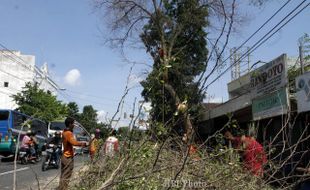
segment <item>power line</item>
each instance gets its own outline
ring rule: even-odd
[[[296,7],[288,14],[274,27],[270,30],[247,51],[237,60],[226,69],[213,80],[205,87],[202,90],[206,89],[217,80],[221,77],[235,64],[239,61],[245,58],[245,56],[253,52],[264,43],[277,32],[281,29],[294,18],[299,14],[307,7],[308,7],[310,3],[309,3],[306,5],[294,15],[282,25],[274,32],[270,35],[269,34],[287,18],[301,6],[306,0],[305,0],[302,2]],[[269,36],[265,39],[263,39],[267,36]]]
[[[2,93],[10,96],[13,95],[14,95],[14,94],[2,91],[0,91],[0,93]]]
[[[85,99],[78,97],[70,96],[70,95],[63,92],[58,88],[56,90],[58,91],[61,96],[69,102],[71,101],[68,99],[79,99],[86,102],[91,102],[96,103],[100,105],[106,105],[104,106],[110,105],[114,105],[113,103],[109,104],[97,101],[89,100],[90,99]],[[81,95],[85,96],[94,97],[98,99],[107,99],[109,98],[105,98],[97,96],[87,94],[83,94],[79,92],[76,92],[69,90],[66,91],[71,91],[71,93],[81,94]],[[0,70],[0,71],[17,79],[25,82],[29,82],[25,79],[23,79],[17,76],[7,72],[1,69]],[[3,52],[3,55],[7,57],[7,56],[13,61],[23,65],[24,67],[25,65],[20,62],[13,57]],[[109,99],[116,102],[118,102],[118,101],[114,99]],[[0,42],[0,46],[5,47],[1,44]],[[10,51],[9,49],[8,51]],[[28,69],[30,69],[29,67]]]
[[[268,19],[249,37],[237,48],[236,49],[233,53],[235,53],[243,46],[255,35],[260,31],[263,27],[281,11],[291,0],[288,0],[285,4],[280,7],[272,16]],[[229,58],[231,58],[232,55],[231,55],[222,62],[226,62]]]
[[[7,48],[2,44],[0,42],[0,46],[4,48],[5,51],[3,51],[1,52],[4,57],[8,58],[12,61],[19,64],[28,70],[32,72],[34,72],[39,73],[41,80],[42,78],[41,83],[44,79],[48,79],[48,82],[52,83],[52,86],[57,90],[55,91],[61,92],[61,90],[56,83],[55,83],[47,76],[42,73],[41,72],[38,68],[32,66],[27,63],[21,58],[18,56],[12,51]],[[24,82],[29,82],[26,78],[24,79],[17,76],[11,73],[5,71],[1,69],[0,70],[0,71],[6,74]],[[31,78],[28,78],[35,82],[35,77]],[[10,87],[8,87],[16,91],[20,91],[21,90],[14,89]],[[13,57],[19,58],[22,62],[21,62]],[[14,57],[8,54],[6,53],[9,52],[13,55]],[[14,94],[9,94],[5,93],[8,95],[12,95]],[[31,69],[32,67],[33,69],[33,70]],[[6,50],[7,52],[5,52]]]
[[[62,93],[65,94],[72,99],[77,99],[81,100],[85,102],[92,102],[97,104],[100,105],[108,106],[109,105],[115,105],[112,103],[108,104],[103,102],[91,100],[89,99],[85,99],[83,98],[70,95],[64,92]]]
[[[299,14],[306,8],[310,5],[310,3],[309,3],[306,5],[300,10],[295,14],[288,20],[283,24],[275,31],[270,35],[256,47],[249,53],[252,53],[254,51],[269,39],[276,33],[281,29],[287,24],[294,18]]]
[[[16,61],[15,62],[20,64],[31,71],[32,71],[31,68],[35,70],[37,74],[38,73],[43,79],[43,77],[46,78],[49,83],[56,89],[60,89],[58,85],[48,76],[41,72],[40,69],[35,66],[34,66],[27,64],[25,60],[18,56],[11,50],[10,50],[5,46],[1,43],[0,42],[0,46],[6,51],[9,52],[15,57],[23,62],[22,64],[20,61],[18,61],[11,56],[12,55],[4,54],[7,52],[1,52],[5,55],[8,56],[14,60],[12,61]]]
[[[240,57],[240,59],[243,59],[243,57],[248,55],[249,54],[253,52],[254,51],[250,50],[254,48],[254,50],[258,48],[260,45],[266,41],[277,32],[283,27],[291,20],[301,12],[301,11],[298,12],[294,15],[285,23],[281,26],[271,35],[264,40],[265,37],[267,36],[275,29],[284,21],[300,7],[306,0],[305,0],[302,2],[296,7],[279,22],[268,32],[258,41],[250,48],[249,48],[247,52]],[[309,4],[307,5],[303,8],[300,10],[302,10],[308,6]],[[258,44],[260,44],[256,47],[254,47]],[[262,42],[261,44],[258,43]]]
[[[119,102],[121,100],[114,99],[103,97],[98,96],[90,94],[83,94],[85,93],[70,90],[66,90],[67,94],[68,92],[72,94],[76,94],[84,96],[91,97],[102,100],[103,99],[115,102]],[[124,101],[124,104],[128,105],[127,106],[127,107],[131,107],[131,105]],[[111,103],[110,105],[112,105]]]
[[[98,96],[90,94],[83,94],[85,93],[69,90],[67,88],[66,92],[77,94],[79,94],[85,96],[91,97],[99,99],[104,99],[113,101],[118,102],[120,101],[115,99],[104,97]]]
[[[61,91],[59,91],[59,93],[63,98],[69,102],[70,102],[69,98],[65,96],[65,94]]]
[[[236,48],[234,52],[232,52],[232,54],[225,59],[222,63],[222,64],[224,63],[232,57],[233,55],[234,54],[240,49],[255,35],[271,20],[291,1],[292,0],[289,0],[279,8],[272,16],[268,19],[253,33],[237,48]],[[208,78],[207,76],[204,81],[202,87],[205,84]],[[203,89],[205,87],[201,88]]]
[[[0,68],[0,72],[2,72],[15,78],[21,80],[25,82],[29,82],[25,80],[27,79],[23,79],[17,76],[7,72],[1,69]],[[30,79],[31,79],[31,78],[30,77]]]
[[[32,66],[27,63],[22,59],[18,56],[12,51],[8,49],[2,44],[0,42],[0,46],[4,48],[5,51],[0,52],[3,53],[1,54],[8,58],[12,61],[17,63],[21,65],[25,68],[31,71],[32,71],[31,68]],[[20,59],[23,61],[21,62],[14,58],[15,57]],[[12,55],[7,54],[8,52],[12,54]],[[13,54],[14,56],[13,58],[12,56]]]

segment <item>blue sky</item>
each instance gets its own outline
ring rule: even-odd
[[[310,34],[310,27],[309,23],[310,15],[310,5],[305,10],[298,15],[265,43],[252,53],[250,57],[251,65],[259,60],[266,62],[270,61],[283,53],[287,53],[289,57],[298,57],[298,49],[297,40],[305,33]],[[261,8],[245,6],[245,0],[241,6],[248,20],[247,22],[238,29],[239,32],[233,34],[228,45],[230,48],[239,46],[268,19],[287,1],[285,0],[272,0]],[[245,46],[251,47],[253,45],[271,29],[286,15],[302,2],[302,0],[291,0],[288,5],[281,10],[266,26],[249,41]],[[208,93],[216,99],[212,101],[224,101],[228,99],[227,86],[226,84],[231,81],[231,71],[229,70],[226,74],[209,87]],[[310,2],[307,0],[301,7]],[[228,57],[227,53],[224,57]],[[221,85],[221,89],[217,87]]]
[[[93,105],[98,111],[108,112],[110,117],[115,112],[118,101],[122,95],[129,71],[130,65],[125,63],[116,50],[103,45],[103,37],[108,35],[108,31],[101,21],[99,16],[94,12],[90,0],[68,0],[64,1],[56,0],[1,0],[0,11],[1,22],[0,27],[0,42],[10,49],[20,51],[24,54],[36,55],[36,63],[39,67],[46,61],[49,66],[52,78],[62,87],[67,89],[59,97],[64,100],[77,102],[81,109],[85,105]],[[251,59],[253,64],[256,60],[268,61],[285,52],[290,56],[297,56],[297,40],[303,33],[310,33],[310,12],[309,7],[299,15],[266,43],[253,53]],[[275,12],[284,1],[274,0],[261,9],[248,7],[241,5],[246,11],[248,22],[239,28],[239,32],[234,34],[229,43],[229,47],[237,46],[253,32],[261,24]],[[227,100],[227,90],[226,85],[230,78],[230,71],[225,76],[210,87],[208,93],[217,99]],[[255,38],[248,45],[252,44],[286,14],[302,0],[293,0],[281,14],[277,17]],[[137,87],[130,91],[124,106],[125,112],[130,112],[135,97],[141,100],[140,94],[141,88]],[[131,79],[131,85],[138,81],[143,67],[139,66],[134,68]],[[130,57],[139,60],[148,60],[143,51],[137,52],[130,51]],[[71,71],[69,81],[64,78]],[[103,32],[98,32],[100,27]]]

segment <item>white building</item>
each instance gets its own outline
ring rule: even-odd
[[[41,69],[38,69],[35,64],[35,56],[31,55],[23,55],[20,51],[0,50],[0,109],[15,109],[17,106],[13,100],[11,96],[16,94],[21,91],[27,82],[38,83],[40,88],[44,90],[49,91],[54,95],[57,95],[57,91],[59,88],[56,83],[51,80],[48,75],[48,68],[46,62]]]

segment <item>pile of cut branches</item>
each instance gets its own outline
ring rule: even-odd
[[[132,149],[123,150],[122,154],[117,155],[113,157],[102,156],[98,156],[96,161],[88,164],[88,169],[80,173],[78,179],[71,187],[73,189],[118,189],[122,190],[129,189],[218,189],[270,189],[262,180],[250,175],[243,169],[239,160],[239,156],[231,149],[222,149],[207,151],[201,147],[194,152],[187,147],[182,145],[171,138],[160,144],[148,141],[138,142],[132,146]]]

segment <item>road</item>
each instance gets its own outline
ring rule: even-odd
[[[38,189],[38,182],[39,180],[40,189],[48,190],[53,189],[57,187],[60,173],[60,169],[56,170],[57,169],[50,169],[46,171],[42,172],[41,167],[42,161],[34,164],[30,164],[22,165],[19,162],[17,165],[16,175],[17,183],[16,190],[27,190],[34,189],[32,190]],[[0,190],[10,190],[14,188],[12,186],[13,182],[13,178],[14,162],[5,160],[2,159],[0,163]],[[75,171],[79,169],[84,163],[84,162],[88,161],[88,154],[83,154],[85,155],[80,155],[75,157],[75,161],[74,163],[75,167]]]

